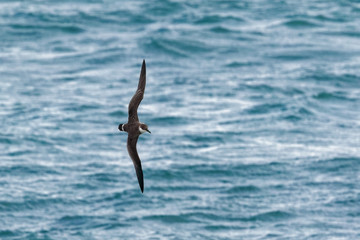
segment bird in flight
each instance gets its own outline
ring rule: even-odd
[[[140,159],[138,155],[136,146],[139,136],[143,133],[147,132],[151,133],[148,128],[146,124],[140,122],[138,117],[137,110],[144,96],[146,81],[146,67],[145,60],[143,60],[139,81],[137,90],[134,95],[130,101],[128,108],[128,122],[123,124],[119,124],[118,129],[120,131],[124,131],[128,133],[127,144],[127,149],[130,156],[133,162],[137,176],[137,177],[141,191],[142,193],[144,190],[144,184],[142,168]]]

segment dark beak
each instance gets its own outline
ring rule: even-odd
[[[147,129],[146,131],[150,133],[151,135],[151,132]]]

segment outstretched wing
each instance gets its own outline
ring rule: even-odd
[[[138,107],[140,104],[143,98],[145,90],[146,80],[146,67],[145,60],[143,60],[140,76],[137,90],[130,102],[128,108],[128,115],[129,113],[128,123],[139,121],[137,111]]]
[[[140,159],[138,155],[136,147],[137,141],[139,136],[133,137],[128,136],[127,143],[127,149],[130,156],[133,162],[136,172],[139,184],[142,193],[144,190],[144,184],[142,168]]]

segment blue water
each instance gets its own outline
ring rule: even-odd
[[[0,2],[0,239],[253,239],[360,239],[360,2],[343,0],[333,1],[200,1],[110,1],[102,0],[52,1],[15,1],[5,0]],[[126,134],[117,131],[118,124],[127,121],[127,104],[136,90],[142,59],[147,61],[147,83],[145,97],[139,109],[140,120],[148,124],[152,134],[144,134],[139,138],[138,149],[144,170],[145,192],[141,194],[133,166],[126,149]]]

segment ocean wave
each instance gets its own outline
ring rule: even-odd
[[[0,191],[0,239],[113,239],[120,238],[127,239],[256,239],[279,238],[303,239],[319,237],[357,239],[359,234],[358,192],[359,186],[359,56],[358,37],[359,7],[354,3],[314,1],[201,1],[183,2],[170,0],[121,2],[94,0],[72,1],[1,1],[0,6]],[[147,65],[147,81],[144,99],[139,107],[139,119],[150,126],[151,134],[141,134],[137,145],[144,175],[145,191],[141,194],[132,161],[127,152],[126,141],[127,135],[118,131],[117,126],[127,120],[129,102],[135,91],[143,58]]]

